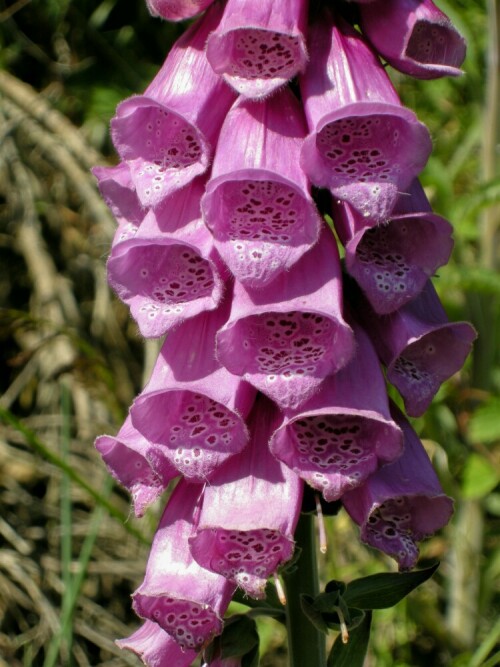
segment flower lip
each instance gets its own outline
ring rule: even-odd
[[[387,368],[387,379],[396,387],[403,397],[408,415],[415,417],[421,416],[427,409],[434,396],[443,382],[448,379],[461,368],[470,352],[472,344],[477,335],[473,327],[465,322],[456,322],[433,327],[425,334],[411,339],[401,352],[391,362]]]
[[[117,435],[113,436],[103,435],[98,437],[95,442],[95,446],[101,455],[112,476],[129,491],[132,497],[135,515],[141,517],[149,505],[161,495],[168,485],[178,474],[175,468],[167,463],[154,469],[148,461],[147,454],[150,444],[132,425],[129,415]]]
[[[168,665],[168,667],[189,667],[196,658],[197,652],[190,650],[183,650],[175,640],[159,626],[153,621],[146,620],[132,635],[128,637],[115,642],[121,649],[127,649],[140,657],[144,664],[153,667],[161,667],[161,665]]]
[[[221,75],[238,92],[247,97],[256,98],[265,97],[292,78],[305,67],[307,56],[304,39],[299,35],[289,35],[271,30],[247,27],[233,29],[222,34],[212,34],[209,38],[207,46],[207,56],[215,72]]]
[[[210,255],[206,256],[205,248],[197,247],[192,241],[196,240],[186,235],[186,241],[182,242],[182,235],[144,238],[138,236],[115,245],[107,264],[109,283],[124,302],[130,305],[132,315],[137,322],[142,335],[146,337],[159,337],[184,320],[195,315],[204,310],[214,309],[221,300],[223,284],[215,264]]]
[[[405,570],[415,566],[418,556],[417,542],[445,526],[453,512],[453,501],[448,497],[444,493],[424,447],[408,422],[397,408],[392,404],[391,413],[395,421],[404,433],[404,447],[401,456],[394,461],[380,468],[358,488],[345,494],[342,499],[345,509],[361,529],[361,540],[373,547],[379,549],[393,557],[398,561],[400,569]]]
[[[400,71],[420,79],[431,79],[443,76],[457,76],[462,74],[460,68],[466,56],[466,44],[464,39],[456,29],[448,17],[430,0],[382,0],[361,7],[361,28],[374,47],[388,63]]]
[[[199,14],[210,5],[215,0],[145,0],[150,12],[153,16],[158,16],[170,21],[179,21],[190,18]]]
[[[300,511],[304,485],[298,476],[277,460],[269,451],[268,442],[278,420],[278,410],[268,399],[261,395],[257,398],[247,423],[251,433],[251,444],[237,456],[218,469],[210,483],[206,485],[196,533],[190,538],[191,552],[200,565],[221,574],[238,585],[248,594],[257,598],[265,597],[264,590],[267,578],[292,556],[294,546],[293,535]]]
[[[186,478],[197,481],[203,481],[210,477],[215,467],[246,445],[248,438],[248,433],[241,415],[205,394],[185,389],[170,388],[149,393],[137,398],[131,410],[134,421],[140,431],[151,441],[152,445],[147,458],[155,469],[162,460],[161,452]],[[154,414],[163,416],[161,420],[151,418]]]
[[[216,73],[220,75],[242,95],[252,98],[262,98],[272,93],[305,68],[307,57],[305,38],[308,4],[302,0],[260,0],[254,3],[243,0],[228,0],[221,21],[207,41],[207,58]]]
[[[268,284],[282,271],[291,267],[318,238],[321,223],[312,199],[294,182],[274,172],[263,169],[242,169],[210,180],[202,204],[206,223],[213,233],[215,246],[235,277],[241,282],[252,287],[262,287]]]
[[[134,96],[118,105],[116,115],[111,122],[111,130],[114,144],[121,158],[128,161],[139,199],[143,205],[155,205],[167,196],[188,183],[196,176],[206,171],[209,163],[210,148],[201,130],[169,106],[146,96]]]
[[[370,103],[362,101],[349,104],[324,116],[318,124],[315,131],[306,138],[302,147],[301,164],[313,183],[330,189],[334,195],[347,201],[367,218],[373,218],[374,222],[384,221],[388,218],[400,192],[408,187],[414,178],[424,167],[432,148],[429,132],[412,111],[400,106],[378,102]]]
[[[180,480],[169,499],[154,537],[144,580],[133,595],[133,606],[138,615],[156,623],[174,638],[182,649],[201,650],[214,636],[222,631],[222,619],[235,589],[224,577],[204,569],[193,559],[188,542],[189,537],[195,530],[199,508],[199,502],[202,486]]]
[[[338,499],[346,492],[358,486],[383,463],[394,459],[401,451],[401,435],[394,423],[373,411],[331,407],[327,409],[305,410],[285,423],[274,435],[271,444],[271,451],[311,486],[322,493],[326,501],[330,502]]]
[[[452,228],[448,221],[440,216],[430,213],[415,213],[404,215],[392,215],[388,222],[372,227],[363,229],[346,243],[346,268],[359,284],[376,312],[380,314],[390,313],[400,308],[416,296],[424,287],[427,281],[434,273],[438,267],[447,263],[453,247]]]

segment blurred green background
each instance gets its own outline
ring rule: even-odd
[[[117,431],[130,403],[146,379],[158,348],[155,342],[143,344],[126,309],[108,292],[104,265],[115,225],[97,193],[89,167],[115,161],[108,133],[109,121],[119,100],[145,88],[183,27],[150,18],[142,0],[0,0],[0,342],[3,368],[0,381],[0,667],[107,666],[139,665],[136,657],[119,651],[112,641],[131,633],[139,623],[130,609],[130,594],[142,579],[149,546],[161,506],[155,505],[140,522],[131,515],[127,495],[112,483],[93,447],[95,435]],[[498,41],[499,0],[441,0],[438,5],[449,14],[469,43],[463,78],[421,82],[391,73],[403,99],[430,128],[435,150],[421,179],[436,212],[448,218],[456,228],[453,259],[434,281],[451,319],[470,319],[481,335],[465,368],[442,388],[427,415],[415,422],[448,494],[456,499],[456,512],[449,528],[421,545],[421,566],[440,558],[442,564],[435,577],[396,608],[375,614],[367,667],[459,666],[490,667],[500,664],[500,445],[499,272],[500,160]],[[371,573],[396,569],[391,560],[361,546],[349,519],[342,513],[328,520],[329,552],[321,561],[322,578],[351,579]],[[272,620],[260,622],[263,667],[286,666],[285,631]]]

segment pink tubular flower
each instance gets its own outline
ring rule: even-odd
[[[268,441],[277,423],[278,413],[272,402],[260,395],[249,418],[251,445],[219,469],[204,490],[203,501],[196,533],[190,540],[192,554],[202,566],[223,575],[240,586],[248,595],[258,598],[263,597],[267,578],[292,556],[294,545],[293,535],[300,512],[303,485],[298,476],[274,458],[268,449]]]
[[[416,543],[440,529],[448,522],[453,512],[453,501],[444,494],[430,461],[418,437],[402,414],[393,406],[391,411],[395,420],[404,432],[404,448],[402,456],[394,462],[382,467],[367,480],[361,487],[345,494],[342,499],[345,508],[354,521],[361,527],[361,540],[373,547],[379,549],[393,557],[398,561],[400,569],[405,570],[414,567],[418,558],[418,548]]]
[[[361,28],[374,47],[387,62],[400,71],[421,79],[431,79],[447,75],[456,76],[462,74],[460,67],[464,60],[466,52],[466,44],[464,38],[460,35],[447,16],[430,0],[378,0],[361,8]]]
[[[317,389],[326,376],[338,370],[348,362],[353,352],[353,335],[342,314],[341,275],[337,248],[331,231],[325,227],[318,243],[298,261],[290,271],[281,273],[265,290],[250,290],[236,281],[230,318],[217,335],[217,355],[223,365],[231,372],[242,377],[271,398],[282,408],[295,408],[305,402]]]
[[[153,16],[158,16],[170,21],[180,21],[194,16],[200,13],[210,5],[212,4],[214,0],[145,0],[150,12]]]
[[[126,649],[137,655],[147,667],[189,667],[195,659],[197,655],[196,651],[182,649],[176,641],[156,623],[148,620],[129,637],[115,642],[120,648]]]
[[[204,48],[208,34],[215,28],[220,18],[221,8],[218,2],[199,20],[194,23],[174,45],[160,71],[143,95],[131,97],[118,105],[116,114],[110,124],[114,144],[122,159],[128,162],[139,199],[144,206],[156,206],[166,197],[206,171],[215,145],[222,121],[235,98],[233,92],[213,71],[206,59]]]
[[[202,314],[181,325],[169,335],[161,351],[148,385],[135,401],[131,409],[132,423],[152,444],[147,457],[154,469],[167,460],[186,477],[198,481],[204,481],[209,478],[215,469],[231,456],[239,452],[248,444],[248,434],[244,420],[250,411],[256,391],[249,385],[230,373],[216,361],[214,356],[215,334],[227,317],[227,306],[223,305],[216,311]]]
[[[406,411],[412,417],[421,416],[429,406],[440,385],[460,369],[471,350],[472,344],[477,335],[473,327],[467,322],[450,323],[431,282],[428,281],[423,291],[413,300],[394,313],[388,315],[378,316],[365,303],[356,311],[369,334],[380,358],[387,367],[387,378],[398,390],[404,399]]]
[[[317,241],[321,222],[309,192],[308,181],[299,166],[300,148],[306,133],[305,121],[298,102],[289,90],[285,90],[262,102],[252,102],[240,98],[229,112],[222,128],[207,192],[202,201],[202,207],[207,225],[213,232],[216,247],[231,271],[240,282],[252,287],[262,287],[296,262],[309,247]]]
[[[223,16],[219,25],[209,38],[207,45],[207,57],[215,72],[223,77],[231,86],[246,97],[257,98],[265,97],[304,69],[307,59],[305,36],[307,18],[308,0],[257,0],[228,0]]]
[[[329,188],[335,197],[346,201],[373,223],[386,221],[400,192],[405,190],[425,165],[431,150],[431,140],[426,127],[418,121],[414,113],[402,106],[391,82],[375,55],[353,28],[339,18],[333,26],[329,15],[325,14],[311,27],[310,36],[311,62],[301,80],[301,90],[310,134],[303,144],[301,162],[303,169],[315,185]]]
[[[129,415],[116,436],[99,436],[95,442],[95,446],[101,455],[112,476],[131,493],[135,515],[141,517],[149,505],[157,499],[166,488],[169,482],[177,476],[178,472],[174,467],[166,463],[154,471],[147,459],[147,454],[150,444],[132,425]]]
[[[270,444],[271,452],[314,488],[322,492],[326,501],[337,500],[345,492],[358,486],[381,465],[398,457],[402,450],[402,434],[390,416],[384,378],[375,352],[368,337],[359,326],[355,324],[356,354],[349,364],[326,380],[318,393],[297,411],[285,411],[284,420],[272,437]]]
[[[200,199],[204,189],[204,179],[195,179],[191,184],[170,197],[160,206],[148,213],[136,233],[123,239],[123,231],[119,227],[107,265],[109,283],[118,295],[130,308],[131,314],[138,324],[141,334],[147,338],[161,336],[179,323],[204,311],[216,308],[222,296],[223,284],[218,268],[222,264],[214,249],[212,237],[201,220]]]
[[[393,312],[415,297],[424,287],[427,281],[435,272],[437,268],[447,263],[453,247],[452,226],[442,217],[434,214],[419,182],[415,180],[407,193],[401,194],[388,221],[375,226],[367,226],[364,218],[347,203],[341,202],[335,205],[334,219],[336,229],[345,248],[346,269],[357,281],[376,312],[382,314]]]
[[[181,648],[199,651],[217,634],[222,631],[222,619],[236,587],[222,576],[200,567],[191,555],[188,543],[189,537],[195,531],[199,500],[203,486],[188,483],[181,479],[170,498],[155,535],[147,565],[145,579],[133,595],[133,607],[137,614],[143,618],[155,622],[176,640]]]
[[[137,196],[131,177],[130,170],[127,164],[123,162],[115,166],[111,167],[100,166],[92,168],[92,173],[96,177],[101,195],[115,218],[119,224],[128,224],[138,226],[144,217],[144,211]]]

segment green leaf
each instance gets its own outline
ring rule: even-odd
[[[250,651],[242,657],[241,662],[241,667],[258,667],[259,663],[259,646],[257,645]]]
[[[398,573],[381,573],[354,580],[348,584],[343,598],[348,605],[362,609],[385,609],[395,605],[413,590],[432,576],[440,564],[436,563],[432,567],[412,572]]]
[[[500,476],[498,472],[490,462],[483,456],[473,452],[468,458],[465,464],[463,475],[462,490],[463,497],[467,499],[478,499],[486,496],[496,487],[500,480]]]
[[[371,617],[371,612],[367,612],[362,621],[356,628],[349,632],[349,640],[345,645],[342,641],[341,635],[337,638],[328,657],[327,663],[327,667],[363,667],[364,662],[367,651],[370,633]]]
[[[339,604],[339,599],[340,593],[338,589],[337,591],[327,592],[320,594],[314,598],[314,606],[317,611],[322,612],[330,612],[334,610]]]
[[[468,426],[470,440],[474,442],[482,442],[489,443],[500,439],[500,398],[494,397],[481,406],[473,413]]]
[[[220,637],[220,649],[222,658],[227,658],[245,655],[259,645],[259,636],[257,630],[255,621],[246,615],[238,615],[229,618],[225,622],[223,633]]]
[[[324,621],[322,613],[316,609],[315,604],[315,600],[310,596],[304,594],[300,596],[300,602],[303,613],[318,630],[328,635],[328,624]]]

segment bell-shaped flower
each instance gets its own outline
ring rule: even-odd
[[[305,67],[307,60],[305,33],[307,22],[308,0],[259,0],[255,3],[251,0],[228,0],[222,19],[218,27],[210,36],[207,43],[207,57],[215,72],[220,75],[235,89],[246,97],[257,98],[265,97],[292,78]]]
[[[262,287],[296,262],[307,249],[317,241],[321,220],[310,195],[308,182],[299,165],[300,150],[306,131],[303,114],[298,102],[290,90],[286,89],[259,103],[240,98],[229,112],[223,125],[206,194],[201,201],[206,224],[212,231],[217,249],[233,274],[239,281],[251,287]]]
[[[139,616],[156,623],[175,639],[182,649],[200,651],[214,636],[222,631],[222,619],[236,587],[224,577],[201,567],[192,557],[189,547],[189,539],[196,528],[202,486],[180,480],[168,502],[155,535],[148,561],[144,581],[133,595],[133,608]]]
[[[424,287],[427,281],[435,272],[437,268],[447,263],[453,247],[452,226],[442,217],[434,214],[419,182],[415,180],[407,193],[401,194],[390,217],[386,222],[373,226],[367,225],[365,218],[345,202],[335,202],[334,207],[334,220],[336,229],[345,248],[345,265],[347,270],[355,279],[376,312],[382,314],[393,312],[415,297]]]
[[[215,358],[215,334],[227,318],[228,305],[224,304],[215,311],[204,313],[182,324],[167,337],[153,371],[150,381],[131,407],[133,425],[153,444],[148,453],[148,459],[154,469],[162,465],[166,459],[187,478],[202,481],[208,479],[216,468],[247,445],[248,433],[244,420],[250,411],[255,397],[255,390],[240,378],[227,371]]]
[[[349,360],[354,350],[352,329],[343,320],[340,264],[334,236],[325,225],[319,242],[309,251],[287,272],[283,272],[264,290],[249,289],[236,281],[229,320],[217,335],[217,355],[221,362],[230,372],[243,378],[272,399],[282,408],[294,408],[305,402],[317,389],[326,376],[342,368]]]
[[[328,377],[319,390],[299,411],[286,410],[282,422],[273,435],[270,444],[271,452],[314,488],[322,492],[326,501],[335,501],[344,493],[358,486],[381,465],[398,457],[402,450],[402,432],[391,419],[384,379],[377,356],[366,333],[357,325],[353,324],[356,341],[356,354],[347,366]]]
[[[373,223],[385,221],[389,217],[399,193],[405,190],[425,165],[431,150],[431,140],[427,129],[410,110],[403,107],[391,82],[377,58],[358,32],[339,18],[333,24],[329,13],[323,13],[310,28],[310,63],[301,81],[301,90],[310,134],[303,144],[301,162],[303,169],[315,185],[329,188],[336,198],[346,201]]]
[[[129,415],[116,436],[101,435],[95,440],[95,446],[101,455],[112,476],[123,486],[128,490],[132,497],[135,515],[141,517],[149,505],[157,499],[167,487],[169,482],[179,474],[175,468],[167,462],[153,470],[147,458],[147,454],[150,444],[132,425]]]
[[[421,79],[431,79],[448,75],[455,76],[462,74],[460,69],[466,54],[466,42],[453,25],[448,17],[430,0],[377,0],[361,7],[361,28],[374,47],[387,62],[400,71]]]
[[[248,421],[252,442],[243,452],[219,469],[204,489],[202,505],[196,533],[190,539],[192,554],[202,566],[223,575],[243,589],[248,595],[258,598],[263,597],[267,578],[292,556],[294,545],[293,537],[300,511],[303,489],[303,484],[297,475],[284,465],[276,460],[269,450],[268,442],[276,426],[279,415],[277,408],[261,394],[257,399]]]
[[[216,308],[222,297],[223,283],[218,266],[225,270],[214,248],[212,236],[201,219],[200,199],[204,189],[204,179],[198,177],[188,186],[175,193],[154,210],[150,210],[134,235],[124,239],[122,229],[118,228],[107,265],[108,281],[118,295],[130,308],[131,314],[138,324],[141,333],[145,338],[159,337],[181,322],[207,310]]]
[[[402,429],[404,436],[404,448],[401,457],[395,461],[379,469],[360,487],[346,493],[342,499],[344,507],[355,522],[360,526],[362,541],[382,551],[396,559],[401,570],[406,570],[415,566],[419,555],[417,543],[443,527],[449,520],[453,512],[453,502],[444,493],[424,447],[408,422],[396,407],[392,406],[391,411],[395,420]]]
[[[126,649],[138,656],[146,667],[189,667],[193,663],[197,656],[197,652],[193,650],[189,650],[182,649],[176,641],[156,623],[151,621],[147,620],[130,637],[115,641],[119,648]]]
[[[387,378],[398,390],[403,397],[406,411],[412,417],[421,416],[429,406],[440,385],[460,369],[471,350],[472,344],[477,335],[473,327],[467,322],[450,323],[432,284],[429,280],[423,291],[414,299],[397,311],[388,315],[376,315],[365,301],[356,308],[356,312],[365,329],[369,334],[380,358],[387,368]]]
[[[151,14],[165,19],[171,21],[180,21],[195,16],[205,10],[208,6],[212,4],[214,0],[146,0],[146,4]]]
[[[124,224],[128,223],[133,226],[138,226],[144,217],[145,212],[139,201],[132,181],[129,167],[124,161],[116,166],[110,167],[101,166],[95,167],[91,170],[97,181],[99,190],[106,204],[119,224]]]
[[[217,2],[202,18],[194,23],[173,46],[162,68],[143,94],[129,98],[118,105],[115,116],[111,122],[111,131],[114,144],[121,158],[128,162],[139,199],[144,206],[156,206],[166,197],[188,183],[196,176],[205,172],[209,164],[222,122],[235,97],[234,93],[213,71],[206,58],[205,45],[208,35],[217,26],[221,12],[221,5]]]

